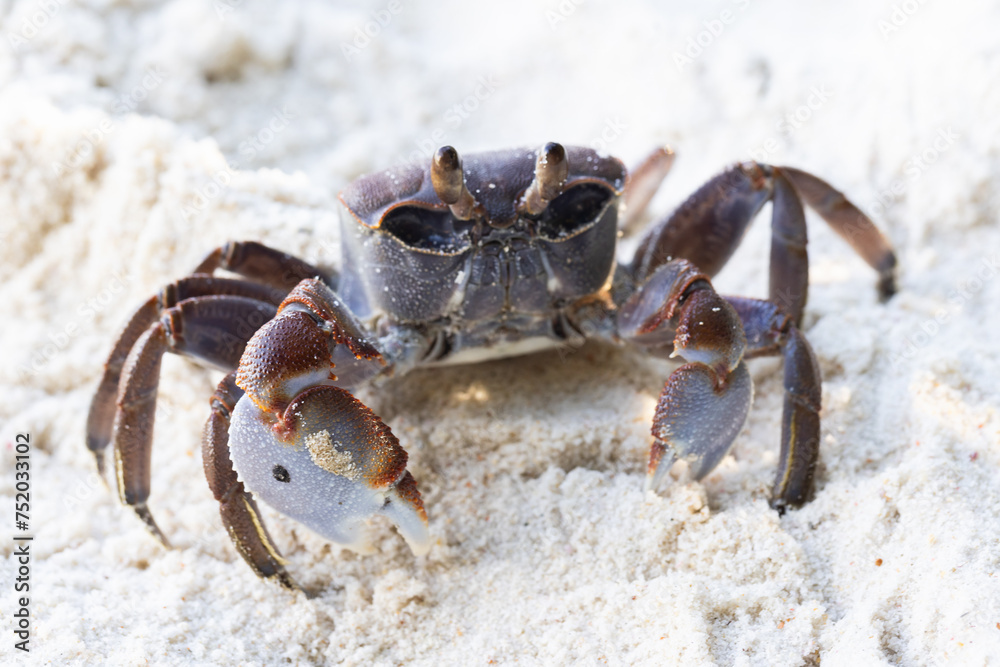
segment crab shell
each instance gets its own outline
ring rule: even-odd
[[[617,236],[618,201],[627,179],[623,162],[583,147],[565,148],[568,171],[557,202],[564,201],[564,220],[558,220],[560,204],[549,205],[539,216],[524,212],[526,194],[535,179],[540,150],[523,148],[467,155],[463,165],[464,183],[476,206],[469,220],[459,219],[434,189],[431,162],[404,165],[361,177],[345,188],[339,197],[345,208],[342,220],[343,278],[338,290],[350,309],[364,321],[381,312],[397,322],[427,322],[447,317],[468,322],[487,322],[502,313],[540,317],[562,304],[599,291],[608,283],[614,271]],[[594,214],[580,216],[581,206]]]

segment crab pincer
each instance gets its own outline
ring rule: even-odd
[[[672,347],[671,357],[680,356],[689,362],[674,371],[665,384],[658,401],[652,427],[654,441],[651,446],[647,470],[646,489],[655,488],[676,460],[687,460],[693,479],[700,480],[709,473],[729,451],[747,416],[753,395],[753,385],[743,359],[747,344],[739,313],[713,290],[707,276],[686,260],[674,260],[658,268],[650,277],[624,304],[618,315],[619,331],[635,343],[654,348]]]
[[[364,520],[379,512],[391,518],[415,554],[425,554],[430,547],[426,516],[416,482],[406,469],[407,455],[387,425],[342,386],[377,373],[383,363],[379,352],[362,338],[351,314],[322,282],[308,279],[293,290],[279,308],[278,316],[255,333],[248,343],[236,375],[236,384],[246,393],[234,407],[229,434],[229,453],[240,480],[253,495],[322,536],[364,554],[372,550],[364,530]],[[285,345],[292,335],[297,345]]]

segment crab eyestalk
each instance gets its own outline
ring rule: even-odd
[[[460,220],[470,220],[478,204],[465,185],[463,169],[461,159],[453,146],[442,146],[436,153],[432,161],[431,172],[431,179],[434,190],[441,201],[448,205],[453,215]]]
[[[560,143],[549,142],[539,151],[535,167],[535,177],[525,192],[522,205],[522,212],[532,215],[537,215],[543,212],[550,202],[562,193],[569,174],[569,165],[565,149]]]

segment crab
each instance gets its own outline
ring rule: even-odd
[[[91,405],[86,440],[103,475],[105,450],[112,442],[118,494],[163,544],[168,544],[149,511],[154,412],[163,353],[183,354],[227,372],[215,391],[203,437],[203,461],[208,482],[234,546],[257,575],[296,587],[255,503],[257,498],[327,539],[363,553],[370,551],[364,523],[376,512],[387,516],[418,556],[430,548],[427,517],[415,479],[406,468],[407,454],[386,424],[351,393],[357,388],[418,367],[468,363],[558,347],[575,347],[593,338],[686,362],[668,375],[652,420],[645,488],[655,490],[675,461],[685,460],[694,479],[703,479],[729,451],[748,414],[754,388],[745,360],[761,356],[783,357],[784,399],[779,465],[770,503],[779,513],[809,501],[819,452],[821,377],[815,354],[800,329],[809,280],[803,201],[829,223],[879,275],[878,290],[884,300],[895,292],[895,256],[889,243],[867,216],[828,183],[799,169],[747,162],[732,166],[706,183],[673,213],[641,234],[630,262],[617,262],[618,238],[632,234],[675,159],[669,147],[656,150],[629,175],[621,161],[586,148],[549,143],[539,149],[515,149],[467,155],[464,162],[452,146],[441,147],[429,161],[404,165],[358,178],[342,191],[341,266],[337,274],[256,242],[230,242],[210,252],[191,275],[170,284],[136,310],[115,343]],[[718,295],[710,281],[734,253],[750,223],[768,200],[773,204],[769,299]]]

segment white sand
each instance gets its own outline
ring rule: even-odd
[[[421,7],[409,2],[349,63],[343,48],[387,1],[356,10],[333,10],[324,3],[170,2],[0,2],[0,302],[5,306],[0,383],[4,460],[0,482],[2,612],[0,662],[28,658],[13,649],[13,440],[17,432],[32,433],[32,662],[39,664],[526,664],[979,665],[1000,663],[1000,383],[997,195],[1000,172],[1000,10],[987,3],[752,2],[580,4],[549,2],[496,3],[474,14],[459,0]],[[816,216],[811,216],[811,297],[803,325],[824,371],[822,469],[814,502],[779,519],[767,504],[780,431],[781,373],[776,360],[754,361],[755,405],[732,453],[703,484],[675,482],[644,496],[642,483],[652,406],[671,365],[594,344],[576,352],[414,374],[361,397],[389,423],[407,449],[428,508],[435,547],[417,560],[386,521],[372,527],[380,552],[359,558],[269,511],[268,524],[311,599],[256,579],[229,543],[201,471],[199,433],[217,376],[171,356],[165,361],[157,419],[152,509],[175,548],[163,550],[98,481],[83,439],[86,410],[115,333],[141,301],[226,239],[258,239],[316,261],[338,262],[335,195],[351,178],[447,142],[464,151],[557,141],[588,144],[603,136],[608,150],[633,164],[657,143],[672,143],[680,158],[654,208],[664,214],[724,165],[751,156],[812,169],[870,210],[882,192],[887,205],[875,216],[900,253],[900,294],[885,306],[876,303],[873,274]],[[717,284],[722,291],[764,295],[770,230],[763,216]],[[672,56],[719,17],[732,18],[692,62],[678,69]],[[462,119],[454,105],[477,106]]]

